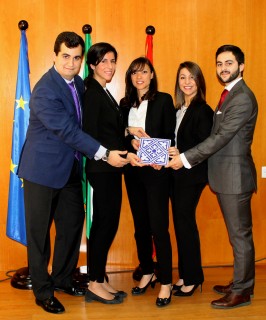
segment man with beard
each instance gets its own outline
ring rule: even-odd
[[[233,281],[224,286],[220,285],[213,286],[214,291],[225,296],[211,302],[211,306],[215,308],[229,309],[250,304],[250,296],[254,294],[255,260],[252,230],[251,197],[257,187],[256,180],[256,171],[251,152],[251,148],[258,110],[256,98],[242,78],[244,67],[244,54],[241,49],[233,45],[223,45],[216,51],[216,70],[219,81],[224,84],[227,91],[223,94],[215,112],[212,131],[209,137],[201,143],[182,154],[174,156],[167,166],[177,170],[184,166],[189,169],[208,158],[208,174],[210,187],[216,194],[226,225],[234,256],[234,264]]]

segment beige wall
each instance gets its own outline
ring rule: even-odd
[[[252,199],[256,256],[257,260],[266,256],[265,218],[266,180],[261,179],[261,166],[266,164],[266,128],[264,121],[266,112],[264,106],[266,99],[266,79],[264,74],[266,50],[266,23],[264,17],[266,10],[266,0],[225,0],[221,1],[207,0],[112,0],[81,0],[77,1],[55,0],[2,0],[0,10],[1,68],[0,91],[1,102],[0,107],[1,174],[0,215],[0,271],[24,267],[27,263],[26,247],[9,239],[5,236],[13,112],[17,72],[20,32],[17,26],[20,20],[25,19],[29,24],[27,35],[29,47],[30,74],[31,88],[52,63],[54,38],[62,31],[74,31],[82,35],[82,26],[89,23],[92,27],[92,42],[107,41],[114,45],[119,53],[117,72],[109,88],[118,101],[123,96],[124,86],[124,74],[130,62],[135,58],[145,53],[146,26],[153,25],[156,30],[154,37],[154,64],[158,75],[160,90],[173,94],[175,81],[176,69],[181,61],[190,60],[197,62],[203,70],[207,84],[207,101],[214,109],[222,89],[215,76],[215,51],[220,45],[230,43],[240,46],[246,54],[246,63],[244,77],[246,81],[256,94],[259,104],[259,114],[253,147],[254,158],[258,172],[258,192]],[[198,223],[200,229],[203,265],[226,264],[232,262],[232,255],[222,217],[215,197],[207,187],[201,198],[198,210]],[[125,191],[119,231],[109,254],[108,266],[116,268],[132,268],[137,264],[137,260],[133,232],[132,220]],[[172,222],[170,227],[173,243],[174,265],[177,261]],[[84,251],[80,259],[80,264],[86,264]]]

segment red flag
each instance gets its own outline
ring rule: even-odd
[[[148,33],[146,38],[145,53],[146,51],[146,56],[150,61],[153,65],[153,36],[149,34]]]
[[[153,36],[155,32],[155,28],[153,26],[149,26],[146,28],[146,32],[147,36],[146,39],[145,52],[146,58],[148,58],[153,65]],[[156,257],[156,252],[154,244],[154,241],[153,243],[153,251],[152,258],[155,259]]]

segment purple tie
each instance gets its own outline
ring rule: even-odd
[[[81,124],[81,119],[80,106],[79,101],[76,90],[75,91],[74,81],[73,81],[69,83],[68,84],[70,89],[75,103],[76,111],[78,119],[79,124]],[[80,152],[76,151],[75,152],[75,156],[78,161],[80,161]]]
[[[226,97],[229,92],[227,89],[224,89],[221,95],[220,102],[219,100],[218,107],[218,111],[220,109],[222,104],[224,101]]]
[[[69,83],[68,84],[70,89],[74,100],[77,114],[79,124],[81,124],[81,116],[79,100],[77,94],[74,84],[74,81],[73,81]]]

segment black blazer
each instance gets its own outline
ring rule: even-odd
[[[180,124],[176,139],[177,147],[180,153],[182,153],[191,148],[195,146],[207,138],[210,134],[213,122],[213,117],[214,113],[210,106],[203,102],[196,101],[192,101],[185,114]],[[183,167],[178,170],[173,170],[173,173],[176,179],[177,179],[184,185],[191,185],[199,183],[204,183],[208,182],[208,170],[207,159],[200,164],[189,169]]]
[[[84,99],[83,124],[83,130],[99,141],[103,146],[110,150],[125,150],[124,142],[125,138],[125,129],[122,118],[122,114],[118,105],[115,100],[110,98],[102,86],[95,79],[91,78],[86,84],[86,89]],[[116,168],[101,160],[87,159],[86,164],[86,172],[112,172],[121,171],[123,168]]]
[[[171,139],[171,145],[174,145],[174,140],[175,118],[175,111],[172,98],[169,94],[161,92],[157,92],[153,101],[148,101],[148,103],[145,126],[145,130],[148,135],[153,138]],[[123,106],[122,109],[125,126],[128,126],[128,117],[130,109],[130,106]],[[135,152],[130,143],[132,136],[128,137],[127,148],[131,151]]]

